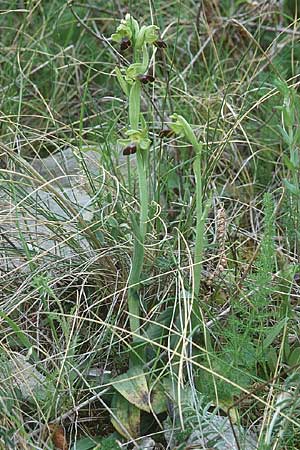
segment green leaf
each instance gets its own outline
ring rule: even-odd
[[[278,126],[278,128],[280,132],[285,143],[290,146],[292,143],[292,139],[289,135],[285,130],[285,129],[282,128],[282,126]]]
[[[149,401],[149,392],[145,375],[142,370],[142,369],[138,367],[130,368],[126,373],[116,377],[112,383],[112,385],[126,400],[140,409],[147,412],[150,412]]]
[[[284,356],[285,360],[287,360],[291,352],[291,350],[288,340],[288,338],[286,338],[284,344]]]
[[[201,151],[201,145],[198,141],[191,126],[183,116],[177,114],[173,114],[170,118],[174,121],[170,124],[170,128],[177,134],[185,137],[188,141],[194,148],[194,149],[198,155]]]
[[[166,411],[167,411],[167,406],[165,390],[162,384],[157,384],[151,393],[151,407],[153,411],[157,414],[160,414]]]
[[[114,414],[111,418],[111,422],[118,433],[128,439],[128,437],[132,438],[138,437],[140,433],[140,411],[137,407],[130,403],[121,395],[117,392],[115,392],[112,402],[112,410]]]
[[[116,75],[121,88],[126,96],[129,96],[130,91],[130,87],[126,81],[119,68],[117,67],[116,66],[115,71]]]
[[[285,156],[284,154],[283,159],[284,163],[289,170],[293,171],[297,169],[297,168],[286,154]]]
[[[290,366],[294,366],[298,364],[300,364],[300,347],[297,347],[293,349],[288,358],[288,365]]]
[[[298,196],[300,195],[300,191],[298,187],[291,183],[286,179],[284,179],[283,182],[287,190],[292,194],[296,196]]]
[[[76,441],[76,443],[71,448],[71,450],[86,450],[95,449],[96,445],[98,447],[97,443],[98,444],[100,444],[103,439],[103,438],[98,437],[92,438],[86,437]]]
[[[286,319],[283,319],[277,324],[271,328],[268,329],[266,333],[266,336],[263,343],[263,348],[264,350],[268,348],[271,345],[281,332],[284,327],[286,323]]]
[[[277,364],[278,356],[276,350],[272,347],[271,347],[268,352],[267,355],[267,363],[270,369],[270,370],[274,372],[276,368]]]
[[[16,339],[22,347],[24,347],[31,351],[31,354],[36,363],[37,361],[38,363],[39,359],[35,351],[32,347],[32,345],[30,341],[25,332],[21,329],[17,323],[16,323],[2,311],[0,311],[0,317],[4,319],[11,328],[15,334]]]
[[[144,334],[150,341],[154,343],[154,348],[156,347],[155,345],[155,341],[158,341],[162,339],[167,336],[169,332],[168,328],[169,328],[172,321],[173,316],[174,312],[173,307],[168,307],[167,309],[162,312],[161,312],[159,317],[159,321],[151,322],[148,325]]]

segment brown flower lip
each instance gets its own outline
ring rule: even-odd
[[[126,38],[123,38],[120,44],[120,51],[124,51],[130,47],[131,46],[131,42],[129,38],[125,37]]]
[[[160,131],[159,136],[161,138],[166,138],[164,137],[168,138],[173,136],[174,135],[174,131],[169,128],[164,128]]]
[[[146,74],[143,75],[139,75],[137,78],[137,79],[142,82],[141,83],[145,84],[152,83],[156,80],[155,79],[152,75]]]
[[[133,143],[131,144],[130,144],[126,147],[123,149],[123,155],[127,156],[130,155],[135,154],[137,150],[137,148],[135,144]]]
[[[157,48],[161,48],[162,49],[167,48],[167,46],[166,42],[160,39],[160,40],[155,41],[154,44]]]

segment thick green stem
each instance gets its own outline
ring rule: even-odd
[[[140,112],[141,90],[141,84],[139,80],[135,81],[131,88],[129,98],[129,121],[131,129],[136,130],[138,130],[139,123],[140,117]]]
[[[144,346],[138,348],[134,345],[139,341],[138,337],[140,334],[140,298],[138,292],[141,275],[144,259],[144,250],[145,238],[147,230],[148,210],[148,194],[146,174],[141,150],[137,150],[137,166],[139,179],[140,201],[140,218],[139,235],[135,237],[131,271],[129,279],[128,300],[128,307],[130,326],[131,332],[135,334],[133,338],[133,343],[134,353],[132,354],[130,364],[135,365],[136,362],[145,361]]]
[[[134,249],[131,273],[129,279],[128,304],[128,308],[130,316],[130,326],[131,330],[136,336],[133,340],[133,342],[137,341],[140,333],[140,308],[138,290],[138,282],[139,284],[144,258],[144,243],[147,229],[148,211],[148,194],[146,174],[142,152],[141,148],[137,148],[136,159],[137,157],[137,167],[139,182],[140,212],[139,235],[135,237]],[[136,81],[131,89],[129,101],[129,115],[130,125],[132,129],[138,129],[140,120],[140,104],[141,86],[139,81]],[[143,350],[137,351],[140,358],[144,359],[143,356]]]
[[[292,163],[292,183],[297,189],[299,185],[299,179],[298,170],[296,167],[298,164],[299,157],[297,153],[299,151],[296,146],[295,138],[294,133],[293,126],[289,126],[289,142],[290,160]],[[299,194],[297,195],[291,195],[292,208],[296,207],[296,211],[295,230],[296,228],[298,231],[299,225],[300,199]],[[299,239],[299,235],[296,233],[296,252],[299,256],[300,244]],[[300,258],[298,255],[298,260]]]
[[[144,245],[147,228],[148,212],[148,193],[146,175],[146,170],[145,172],[143,157],[140,149],[137,150],[137,166],[139,181],[140,207],[140,219],[139,236],[135,236],[134,249],[131,273],[129,279],[128,304],[128,308],[130,316],[130,329],[135,335],[132,342],[137,342],[140,331],[140,308],[138,290],[138,284],[140,279],[144,258]],[[139,358],[144,359],[144,350],[137,351]]]

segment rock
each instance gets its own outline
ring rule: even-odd
[[[46,383],[46,378],[31,364],[27,360],[25,356],[19,353],[14,353],[10,355],[10,359],[1,360],[1,375],[0,377],[2,385],[11,386],[12,390],[15,386],[20,390],[22,398],[25,400],[35,396],[41,399],[46,396],[47,389],[49,388]]]
[[[45,257],[57,256],[69,258],[77,254],[75,250],[89,252],[90,246],[78,227],[78,216],[88,223],[93,218],[93,210],[91,206],[91,198],[84,190],[77,188],[66,188],[58,194],[65,200],[63,206],[55,195],[40,189],[33,191],[28,191],[27,195],[31,197],[24,212],[22,202],[19,206],[15,206],[10,199],[4,198],[0,200],[1,209],[0,224],[0,235],[1,245],[5,250],[1,259],[0,264],[5,271],[21,266],[27,259],[22,241],[24,238],[28,250],[33,256],[40,255],[39,262]],[[74,238],[77,242],[74,248]],[[72,211],[68,209],[71,205]]]
[[[84,228],[88,228],[95,212],[95,199],[92,197],[87,174],[95,179],[100,175],[99,180],[101,184],[105,172],[101,163],[103,156],[101,148],[84,147],[80,153],[78,149],[66,148],[44,158],[37,158],[17,167],[16,173],[11,175],[13,181],[9,182],[18,186],[18,190],[11,189],[11,193],[0,193],[0,246],[5,249],[0,260],[0,272],[6,272],[18,267],[28,271],[28,256],[24,248],[24,242],[34,258],[38,255],[38,260],[40,264],[48,257],[58,257],[69,258],[76,257],[76,252],[91,256],[93,253],[82,227],[78,226],[80,220],[84,223]],[[120,154],[115,155],[112,150],[112,158],[116,165],[116,170],[127,168],[127,158]],[[43,178],[36,183],[34,174],[28,173],[31,167]],[[132,166],[135,161],[134,154],[130,160]],[[6,180],[1,180],[5,184]],[[105,178],[110,176],[106,174]]]
[[[55,184],[68,187],[77,185],[78,181],[78,177],[80,177],[84,180],[87,176],[88,172],[92,177],[96,177],[103,168],[103,151],[101,148],[83,147],[81,152],[77,149],[67,148],[63,149],[56,153],[51,154],[45,158],[38,158],[32,161],[32,166],[41,176],[47,180],[55,180]],[[121,173],[125,174],[127,169],[127,159],[129,159],[131,166],[135,166],[135,154],[126,158],[118,149],[116,153],[112,151],[112,160],[115,165],[116,169],[121,171]]]
[[[139,450],[153,450],[155,447],[155,441],[150,437],[145,437],[141,439],[140,439],[137,441],[138,447]]]
[[[31,165],[45,180],[45,185],[37,185],[28,183],[27,178],[20,175],[12,176],[13,180],[20,186],[23,191],[16,199],[13,189],[11,195],[7,192],[2,191],[0,198],[0,235],[1,247],[5,249],[0,262],[0,271],[6,272],[17,267],[23,266],[25,271],[29,266],[24,264],[27,260],[22,239],[25,240],[27,248],[33,256],[37,254],[41,255],[40,262],[46,257],[57,256],[68,258],[76,255],[75,247],[81,252],[90,250],[89,244],[78,226],[79,217],[88,224],[92,220],[94,212],[93,199],[88,191],[86,177],[82,175],[82,169],[78,157],[68,148],[54,155],[50,155],[46,158],[33,161]],[[90,173],[95,176],[100,171],[99,152],[90,150],[85,154],[84,159]],[[18,167],[16,172],[24,173],[24,169]]]
[[[32,161],[32,167],[46,180],[55,180],[55,184],[68,187],[76,185],[78,181],[78,176],[85,177],[85,168],[92,176],[96,176],[99,172],[100,164],[100,152],[96,149],[87,150],[81,153],[77,150],[72,150],[71,148],[67,148],[52,154],[45,158],[39,158]]]

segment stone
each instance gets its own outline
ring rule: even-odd
[[[145,437],[143,438],[138,440],[137,442],[138,446],[138,450],[154,450],[155,446],[156,445],[154,440],[150,437]]]
[[[88,178],[88,174],[97,182],[97,176],[100,183],[108,177],[101,162],[103,158],[102,149],[94,147],[83,147],[81,152],[76,148],[69,147],[63,149],[44,158],[36,158],[17,168],[11,176],[13,180],[23,191],[18,198],[14,198],[14,190],[10,193],[0,192],[0,245],[3,250],[0,260],[0,272],[7,272],[18,267],[28,270],[27,256],[24,251],[24,240],[28,250],[42,262],[47,257],[53,257],[71,258],[76,256],[75,247],[81,253],[92,255],[92,250],[81,229],[78,225],[80,219],[89,227],[95,212],[94,199],[91,194]],[[113,151],[113,146],[111,156],[117,171],[126,176],[128,158],[133,168],[135,163],[135,156],[125,158],[118,149]],[[34,182],[34,175],[27,176],[30,171],[28,164],[43,178],[38,183]]]
[[[36,396],[40,398],[40,399],[46,396],[47,390],[49,387],[46,382],[46,377],[39,372],[34,366],[28,362],[25,356],[16,352],[9,355],[11,357],[1,361],[1,375],[0,377],[2,385],[10,386],[13,390],[16,386],[20,391],[23,400]]]

